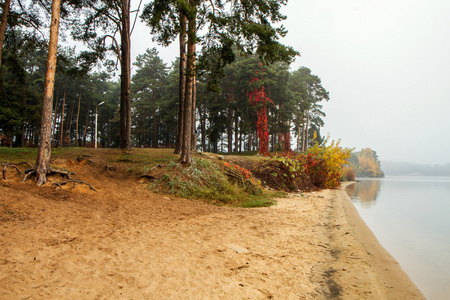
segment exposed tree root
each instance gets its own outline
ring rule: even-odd
[[[2,176],[3,174],[3,179],[6,180],[7,180],[6,175],[6,171],[8,167],[15,168],[18,173],[22,175],[24,174],[18,169],[18,168],[15,164],[1,163],[1,164],[3,167]]]
[[[145,178],[149,180],[153,180],[158,178],[154,176],[149,174],[144,174],[139,176],[138,175],[137,179]],[[162,166],[160,165],[158,165],[154,167],[147,172],[148,173],[149,173],[154,170],[158,168],[162,168]]]
[[[97,191],[92,185],[81,180],[82,179],[71,178],[71,175],[75,175],[75,173],[70,171],[65,170],[51,169],[50,169],[48,174],[47,175],[47,176],[51,174],[61,174],[63,177],[63,181],[55,182],[51,184],[55,185],[60,188],[64,185],[71,182],[75,184],[78,183],[88,185],[93,191]],[[24,183],[31,176],[36,174],[36,169],[34,168],[30,168],[25,171],[26,176],[25,174],[23,181]]]
[[[145,178],[149,180],[153,180],[158,178],[151,175],[145,174],[142,175],[141,175],[136,179]]]
[[[75,173],[70,171],[64,170],[50,169],[47,175],[54,174],[61,174],[65,178],[68,180],[71,180],[70,175],[75,175]],[[35,175],[36,175],[36,170],[35,168],[32,168],[25,170],[25,175],[23,181],[24,183],[30,176]]]
[[[62,188],[62,185],[64,185],[68,183],[73,182],[74,184],[78,183],[88,185],[93,191],[97,191],[92,185],[83,181],[79,179],[69,179],[65,181],[55,182],[54,182],[51,184],[58,186],[60,188]]]

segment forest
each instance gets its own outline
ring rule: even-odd
[[[51,172],[49,161],[52,147],[112,147],[129,150],[133,147],[172,148],[180,155],[180,162],[189,166],[192,162],[191,151],[199,151],[229,154],[247,152],[267,155],[271,152],[306,153],[311,146],[323,144],[320,128],[324,125],[323,101],[329,101],[329,93],[322,85],[320,78],[305,66],[293,71],[289,66],[300,53],[279,41],[287,33],[283,26],[274,27],[286,18],[279,11],[288,2],[264,0],[253,1],[160,1],[140,2],[135,10],[130,0],[62,1],[19,0],[11,2],[6,0],[3,4],[0,32],[1,59],[0,96],[0,126],[2,146],[17,147],[38,147],[38,157],[33,171],[39,176],[38,185],[45,183],[45,174]],[[148,25],[149,35],[161,45],[168,45],[178,38],[180,56],[175,61],[168,63],[164,62],[155,48],[149,48],[132,62],[130,54],[132,29],[138,18]],[[84,44],[84,50],[76,51],[73,41]]]
[[[351,157],[348,159],[348,163],[354,173],[356,177],[384,177],[384,173],[381,169],[380,162],[377,153],[373,150],[369,148],[364,148],[359,151],[351,153]]]
[[[249,102],[249,94],[255,87],[254,77],[260,79],[257,86],[264,86],[267,97],[267,117],[270,147],[271,151],[282,150],[286,134],[293,133],[296,138],[295,149],[301,150],[313,142],[313,134],[320,141],[320,127],[324,125],[321,101],[328,101],[328,92],[322,87],[320,78],[305,67],[291,71],[287,62],[279,61],[264,65],[258,55],[245,53],[234,46],[231,50],[233,61],[218,70],[213,70],[207,54],[200,58],[196,72],[195,149],[212,152],[228,152],[257,151],[259,146],[257,132],[258,105]],[[87,53],[75,53],[73,46],[59,47],[55,83],[52,119],[52,147],[79,146],[94,147],[95,114],[98,113],[98,147],[120,147],[120,83],[114,74],[117,70],[112,61],[105,59],[101,69],[87,67],[85,57]],[[22,14],[29,14],[29,18],[39,17],[28,10],[18,11],[20,5],[16,5],[11,12],[5,34],[2,55],[2,80],[0,118],[3,146],[34,147],[38,145],[43,97],[46,59],[48,54],[46,40],[35,27],[30,28],[22,19]],[[131,143],[133,147],[174,147],[176,143],[179,106],[180,58],[169,64],[162,61],[154,47],[137,56],[131,81]],[[44,20],[32,19],[36,26],[45,26]]]

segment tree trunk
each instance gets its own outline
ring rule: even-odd
[[[309,145],[309,129],[310,117],[310,113],[308,110],[307,115],[306,127],[305,130],[306,128],[305,141],[305,153],[308,149],[309,147],[308,143]]]
[[[181,161],[182,164],[190,165],[192,163],[191,150],[192,128],[192,122],[193,90],[193,84],[195,77],[195,55],[196,33],[196,5],[194,0],[189,0],[190,8],[194,11],[189,14],[188,21],[188,38],[187,53],[186,76],[186,87],[184,108],[183,121],[183,127]]]
[[[191,149],[192,151],[196,151],[197,134],[196,133],[196,95],[197,89],[196,78],[196,74],[194,71],[192,86],[192,121],[191,125],[192,129],[191,142]],[[194,44],[194,53],[196,53],[196,44]],[[196,58],[194,55],[194,67],[196,64]]]
[[[72,124],[73,114],[74,103],[71,103],[70,105],[67,122],[68,124],[68,128],[65,139],[66,141],[67,139],[68,143],[69,147],[71,144],[71,128]]]
[[[236,110],[235,114],[235,118],[234,120],[235,124],[234,134],[235,132],[234,141],[234,152],[238,152],[239,150],[239,118]]]
[[[7,22],[10,10],[10,4],[11,0],[5,0],[3,7],[1,19],[0,24],[0,69],[1,71],[2,61],[2,50],[4,42],[5,35]]]
[[[60,138],[59,147],[61,147],[63,146],[63,142],[64,126],[64,112],[65,108],[66,92],[66,88],[64,89],[63,102],[61,110],[61,114],[60,131]]]
[[[54,116],[52,130],[52,140],[54,140],[54,145],[56,148],[56,139],[57,141],[56,134],[56,125],[58,112],[57,108],[58,108],[59,88],[59,84],[58,86],[57,92],[56,94],[54,112],[55,110]]]
[[[154,148],[158,148],[158,132],[157,128],[156,111],[156,92],[157,91],[153,90],[153,103],[152,124],[153,129],[152,136],[153,134],[152,147]]]
[[[54,83],[56,67],[57,51],[58,40],[59,22],[60,6],[61,0],[53,0],[52,5],[52,10],[50,32],[50,36],[46,76],[41,125],[40,140],[38,150],[37,159],[35,165],[35,169],[37,177],[37,185],[40,186],[47,181],[46,176],[50,171],[50,165],[49,165],[51,154],[51,131],[52,111]]]
[[[242,151],[242,134],[243,136],[242,131],[240,131],[239,136],[239,153],[243,152]]]
[[[80,110],[81,96],[81,92],[79,96],[78,106],[76,122],[76,145],[78,148],[79,144],[79,118]]]
[[[131,74],[130,45],[131,47],[130,36],[130,0],[122,0],[122,11],[121,22],[122,26],[121,37],[121,88],[120,111],[120,148],[122,149],[131,150],[131,107],[130,94]]]
[[[202,112],[201,105],[199,105],[197,109],[198,109],[200,125],[201,137],[201,145],[202,151],[206,151],[206,126],[205,122],[206,122],[205,118]]]
[[[233,111],[231,106],[234,101],[234,96],[232,91],[226,93],[227,105],[227,151],[230,156],[232,152],[232,144],[233,136],[232,138],[233,128]]]
[[[186,25],[187,19],[185,14],[181,10],[180,15],[180,34],[179,38],[180,54],[180,59],[179,82],[179,108],[178,129],[176,142],[175,149],[175,154],[181,154],[182,144],[183,144],[182,139],[184,120],[183,121],[184,111],[184,107],[186,84]]]
[[[82,144],[85,148],[86,144],[86,132],[87,132],[89,116],[90,107],[88,104],[88,111],[87,109],[86,119],[83,135],[83,140]]]
[[[308,148],[308,143],[309,125],[309,119],[310,121],[309,111],[306,111],[306,121],[304,124],[302,132],[302,152],[306,152]]]

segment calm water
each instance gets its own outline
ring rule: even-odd
[[[450,299],[450,178],[444,177],[393,177],[378,179],[362,179],[358,184],[348,186],[347,191],[359,213],[385,249],[389,251],[400,264],[403,269],[421,290],[428,299],[433,300]]]

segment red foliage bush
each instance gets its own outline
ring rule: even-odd
[[[263,181],[268,186],[274,189],[288,191],[286,192],[309,191],[325,188],[328,176],[327,175],[326,161],[322,159],[318,158],[311,154],[296,154],[292,152],[284,155],[274,156],[267,160],[260,162],[252,169],[252,173]]]

